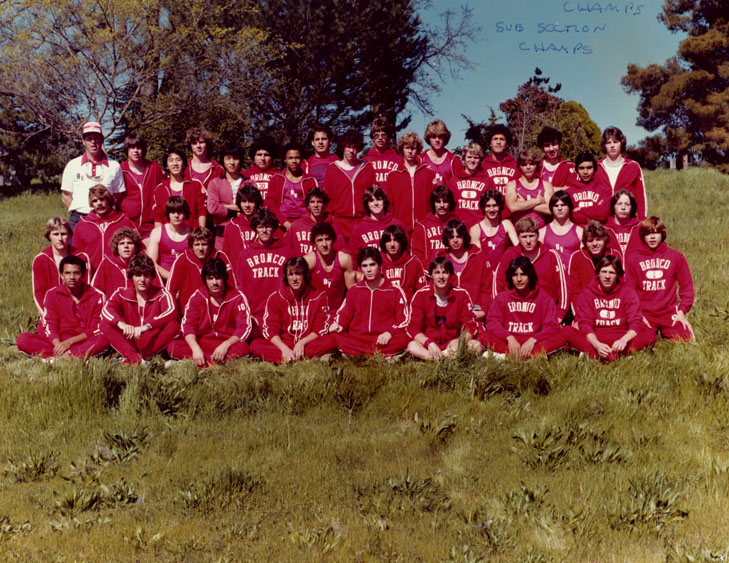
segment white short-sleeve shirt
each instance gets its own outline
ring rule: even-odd
[[[63,172],[61,190],[72,194],[72,201],[68,211],[76,211],[80,213],[88,213],[92,210],[89,205],[89,189],[98,184],[102,184],[113,194],[124,192],[125,188],[120,164],[116,161],[105,158],[99,163],[94,163],[88,159],[86,152],[84,154],[68,162]]]

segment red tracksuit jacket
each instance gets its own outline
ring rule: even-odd
[[[266,303],[263,317],[262,334],[268,340],[278,335],[286,345],[292,348],[296,343],[312,333],[323,335],[327,334],[329,325],[329,315],[328,302],[325,292],[310,287],[300,298],[295,297],[289,287],[285,286],[270,295]]]
[[[52,253],[52,249],[49,245],[41,251],[34,259],[32,265],[32,287],[34,300],[39,312],[43,311],[43,303],[46,293],[51,289],[58,286],[63,285],[59,270]],[[87,266],[87,272],[85,280],[89,277],[91,271],[91,267],[88,256],[86,254],[71,248],[68,254],[78,256],[83,259]]]
[[[106,303],[103,308],[102,315],[104,319],[115,326],[121,321],[134,326],[140,326],[147,323],[151,324],[153,328],[158,328],[171,322],[176,322],[177,312],[173,298],[167,290],[153,286],[150,290],[150,297],[144,307],[138,306],[135,288],[131,285],[126,288],[119,288]]]
[[[334,322],[343,327],[344,331],[354,336],[374,336],[387,332],[403,331],[407,326],[409,321],[409,310],[406,297],[402,289],[393,285],[384,278],[381,285],[373,290],[368,287],[365,280],[358,282],[348,290],[343,304],[335,315]]]
[[[396,152],[391,146],[383,152],[378,151],[375,147],[371,147],[363,158],[363,161],[368,162],[373,166],[376,174],[376,182],[382,189],[386,189],[388,178],[391,172],[396,170],[403,165],[403,157]]]
[[[642,171],[638,163],[628,158],[624,157],[624,163],[619,172],[614,186],[612,186],[612,195],[619,190],[625,189],[631,192],[636,199],[637,209],[637,216],[640,221],[647,216],[647,200],[644,181]],[[601,182],[611,185],[609,177],[606,171],[605,159],[601,159],[598,163],[598,168],[595,175]]]
[[[595,332],[595,329],[608,329],[626,332],[631,329],[637,332],[648,329],[643,322],[638,297],[634,290],[619,280],[615,288],[608,294],[604,293],[596,278],[580,295],[577,301],[575,320],[578,324],[580,332],[586,335]]]
[[[493,274],[486,262],[484,253],[475,245],[471,245],[468,250],[468,256],[466,264],[460,274],[454,274],[450,280],[452,285],[465,289],[469,294],[474,305],[479,305],[484,312],[488,311],[490,305],[491,299],[492,278]],[[442,256],[448,256],[447,252],[444,250],[439,253]]]
[[[352,180],[343,172],[335,162],[328,167],[325,178],[325,191],[331,200],[328,209],[334,217],[353,218],[361,217],[365,215],[362,205],[362,200],[365,189],[376,183],[376,173],[371,163],[363,163],[360,167]]]
[[[103,259],[92,280],[92,286],[102,292],[108,300],[118,288],[126,288],[128,284],[127,273],[127,265],[117,256],[111,256]]]
[[[430,284],[414,293],[411,304],[410,320],[407,330],[409,337],[413,340],[417,334],[422,333],[442,346],[459,337],[462,331],[467,331],[474,337],[477,333],[477,323],[472,310],[472,302],[468,292],[463,289],[451,286],[448,293],[445,315],[439,314],[434,289]]]
[[[413,177],[403,165],[399,168],[390,172],[387,178],[385,189],[391,204],[391,209],[394,216],[405,224],[407,228],[406,234],[410,237],[414,228],[416,221],[424,219],[429,210],[429,199],[434,187],[433,181],[434,174],[424,163],[417,166]]]
[[[223,176],[225,172],[224,168],[217,162],[215,160],[211,160],[211,165],[202,181],[198,180],[202,184],[204,197],[206,195],[208,186],[213,179]],[[192,159],[188,159],[188,165],[185,169],[185,178],[188,180],[192,179]]]
[[[99,326],[104,302],[103,294],[89,285],[85,284],[79,303],[75,303],[65,284],[49,290],[44,298],[44,308],[38,332],[45,335],[51,341],[56,338],[62,341],[83,333],[90,337],[100,332]]]
[[[161,166],[156,161],[144,161],[144,171],[141,184],[138,183],[136,177],[131,171],[128,160],[120,163],[126,189],[119,204],[120,211],[129,218],[138,230],[145,224],[147,233],[154,225],[153,208],[155,187],[164,181],[164,173]]]
[[[387,253],[382,254],[383,261],[381,270],[384,277],[389,280],[392,284],[403,289],[408,300],[412,298],[415,292],[424,286],[426,281],[423,265],[417,257],[404,252],[397,261],[392,261]]]
[[[548,171],[544,165],[544,159],[542,159],[540,169],[540,178],[544,181],[550,182],[555,189],[566,188],[572,180],[577,178],[577,176],[574,163],[565,159],[561,159],[556,168],[552,171]]]
[[[565,191],[571,196],[574,204],[574,209],[572,213],[572,217],[574,222],[579,225],[585,225],[590,220],[596,220],[603,224],[607,221],[609,214],[609,206],[612,195],[610,185],[602,181],[598,178],[594,178],[588,183],[584,183],[578,179],[573,179]]]
[[[182,312],[193,294],[199,289],[205,287],[201,275],[203,264],[195,255],[192,249],[188,249],[176,258],[170,270],[170,275],[167,281],[166,288],[177,302],[178,310]],[[234,272],[228,258],[222,251],[214,251],[207,259],[220,258],[226,265],[228,280],[227,285],[230,290],[236,287]]]
[[[281,225],[289,218],[280,209],[281,204],[284,196],[283,191],[286,179],[285,172],[281,172],[273,175],[269,181],[269,185],[264,202],[264,206],[275,213]],[[304,197],[308,191],[317,186],[317,180],[311,176],[303,175],[298,186],[302,192],[301,204],[304,209]],[[309,213],[305,209],[303,213]]]
[[[532,262],[538,277],[538,288],[554,299],[560,319],[564,317],[570,305],[572,293],[571,281],[567,275],[565,268],[557,252],[551,249],[547,249],[539,243],[537,258]],[[493,298],[507,288],[506,277],[506,270],[513,259],[524,254],[520,245],[508,249],[504,254],[494,274]]]
[[[406,234],[407,232],[405,225],[399,220],[394,217],[392,213],[388,212],[379,220],[367,215],[357,222],[353,228],[349,242],[349,251],[355,261],[361,249],[367,247],[380,248],[380,240],[384,229],[391,225],[399,225]]]
[[[239,290],[243,292],[251,306],[251,310],[256,321],[260,324],[265,308],[266,301],[270,294],[282,287],[282,269],[285,262],[291,255],[290,249],[284,247],[279,240],[274,241],[273,245],[269,247],[264,246],[256,239],[249,247],[242,250],[239,255],[235,278]]]
[[[101,218],[92,210],[89,214],[81,218],[75,229],[73,236],[74,247],[88,255],[93,271],[98,268],[104,256],[112,256],[110,244],[113,235],[120,229],[126,227],[134,229],[134,224],[123,214],[113,209],[105,218]]]
[[[546,338],[559,333],[558,315],[553,298],[536,288],[523,297],[515,290],[505,290],[496,296],[488,312],[486,323],[487,332],[506,342],[509,335],[531,337],[535,338],[539,342]]]
[[[199,217],[206,217],[205,196],[203,184],[197,180],[185,179],[183,182],[183,187],[181,195],[189,205],[191,213],[187,223],[191,229],[199,227]],[[164,224],[168,222],[165,213],[165,206],[170,197],[174,195],[170,187],[170,178],[166,179],[157,186],[154,193],[154,207],[153,209],[154,221]]]
[[[679,310],[688,313],[694,301],[694,287],[691,273],[685,256],[681,253],[662,242],[655,250],[651,250],[643,243],[637,244],[627,259],[625,267],[627,284],[637,292],[642,311],[658,317],[670,317]]]
[[[250,334],[251,328],[251,315],[249,305],[245,296],[238,290],[227,288],[224,299],[219,308],[214,307],[206,288],[200,288],[193,293],[186,306],[182,322],[182,331],[183,337],[193,334],[198,338],[210,335],[224,339],[236,336],[242,341],[246,340]]]

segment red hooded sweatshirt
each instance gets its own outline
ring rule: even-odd
[[[532,337],[539,342],[551,336],[559,333],[558,314],[553,299],[537,287],[529,292],[526,296],[522,296],[514,289],[507,289],[496,296],[488,312],[486,324],[486,331],[504,341],[511,335],[517,336]]]
[[[566,270],[557,252],[552,249],[546,249],[543,244],[538,244],[538,256],[532,262],[538,277],[538,288],[554,299],[560,319],[564,317],[571,303],[572,293],[571,281],[567,275]],[[506,270],[513,259],[519,256],[523,256],[522,246],[516,246],[508,249],[504,254],[494,274],[493,297],[507,289]]]
[[[513,156],[507,154],[503,160],[498,160],[490,154],[484,158],[481,167],[488,177],[491,183],[490,189],[498,189],[503,195],[505,192],[505,187],[508,182],[517,178],[518,170],[517,163]]]
[[[652,251],[645,243],[636,244],[627,259],[625,268],[627,284],[637,292],[642,311],[657,317],[669,317],[679,311],[686,313],[690,310],[694,301],[694,287],[691,273],[685,256],[678,251],[667,246],[663,241],[656,249]]]
[[[271,294],[282,286],[282,268],[287,259],[292,255],[290,249],[283,247],[280,240],[276,239],[270,247],[263,246],[256,238],[248,248],[243,249],[240,253],[235,272],[235,277],[239,290],[243,292],[251,306],[251,312],[256,321],[260,325],[265,308],[266,300]]]
[[[239,255],[242,250],[249,247],[256,238],[257,234],[250,226],[249,221],[241,214],[226,225],[224,232],[223,253],[228,257],[234,272],[236,269]]]
[[[430,263],[444,248],[442,241],[443,229],[449,220],[456,218],[454,214],[449,213],[441,219],[430,211],[422,221],[417,221],[413,232],[411,245],[413,254],[419,258],[425,269],[428,269]]]
[[[361,249],[367,247],[379,248],[380,239],[384,230],[391,225],[398,225],[407,233],[406,227],[400,220],[395,218],[392,213],[388,212],[380,219],[376,219],[368,215],[364,216],[353,228],[349,242],[349,250],[355,262]]]
[[[638,296],[632,288],[626,286],[621,280],[617,281],[616,285],[610,293],[605,293],[596,278],[580,295],[577,301],[575,320],[578,324],[580,332],[587,335],[601,329],[607,329],[626,332],[631,329],[640,332],[648,329],[643,322]]]
[[[396,152],[392,147],[387,148],[384,152],[381,152],[372,146],[362,160],[371,163],[376,173],[376,182],[382,189],[386,189],[387,182],[389,174],[399,168],[403,165],[403,157]]]
[[[571,181],[565,191],[571,196],[574,204],[574,209],[572,213],[572,217],[574,222],[579,225],[585,225],[590,220],[596,220],[603,224],[607,221],[609,214],[609,207],[612,196],[612,192],[609,184],[605,183],[598,178],[594,177],[589,183],[585,183],[576,178]]]

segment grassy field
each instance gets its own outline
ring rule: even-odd
[[[729,299],[726,273],[729,265],[729,177],[702,170],[654,172],[648,176],[650,212],[660,215],[668,225],[669,243],[687,255],[696,283],[697,302],[690,316],[699,342],[690,346],[661,342],[652,350],[609,365],[565,354],[522,364],[461,357],[440,363],[361,361],[307,362],[285,368],[244,360],[200,373],[188,362],[167,373],[158,361],[145,368],[115,366],[104,360],[42,364],[18,354],[13,337],[35,325],[29,263],[43,244],[43,221],[62,210],[58,197],[28,194],[0,201],[0,343],[0,556],[2,560],[111,561],[255,561],[725,561],[729,553]]]

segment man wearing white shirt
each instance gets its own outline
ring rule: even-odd
[[[88,192],[90,188],[96,185],[101,184],[108,188],[116,200],[121,192],[125,191],[122,173],[118,162],[108,159],[103,149],[103,136],[100,124],[96,122],[87,122],[82,129],[82,135],[85,151],[82,155],[69,161],[64,170],[61,187],[62,201],[68,210],[72,229],[81,218],[90,212]]]

